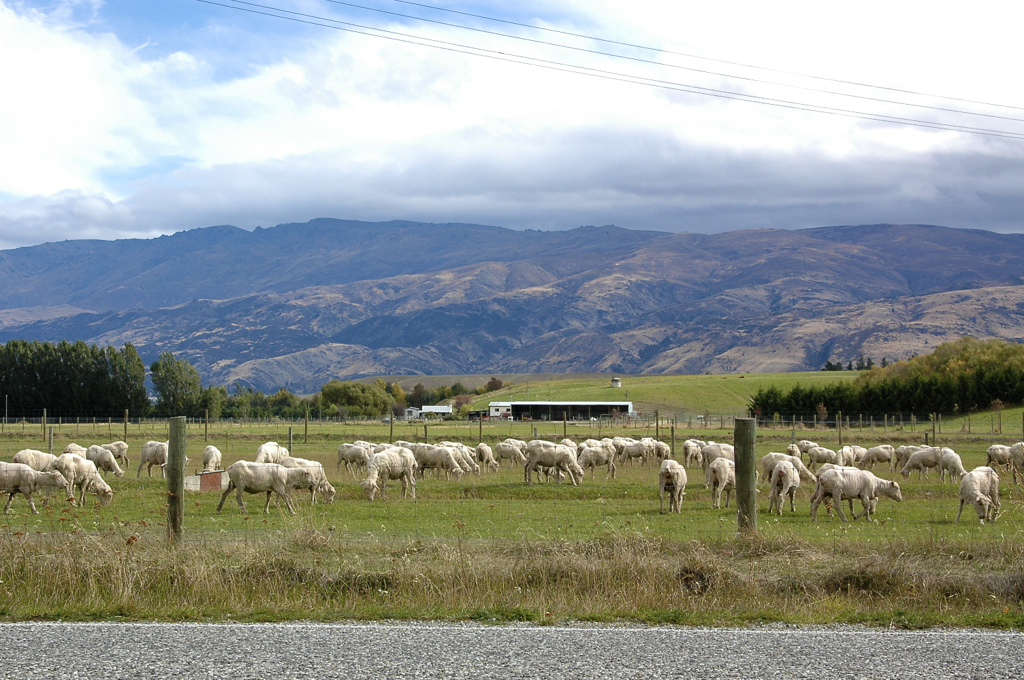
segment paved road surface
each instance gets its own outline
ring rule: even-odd
[[[602,626],[547,627],[450,624],[92,624],[32,623],[0,625],[0,678],[441,678],[481,680],[491,678],[749,678],[1024,678],[1024,634],[974,631],[891,632],[847,627],[817,628],[696,629],[668,627]]]

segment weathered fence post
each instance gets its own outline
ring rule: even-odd
[[[838,445],[840,448],[843,446],[842,435],[842,413],[843,412],[839,411],[837,421]]]
[[[293,427],[289,425],[288,432],[288,442],[289,442],[288,446],[289,452],[294,452],[293,447]]]
[[[206,409],[204,413],[204,441],[208,443],[209,425],[209,409]]]
[[[308,405],[305,410],[304,431],[304,443],[308,445],[308,434],[309,414],[309,410]]]
[[[42,421],[41,425],[42,435],[45,439],[46,434],[47,418],[47,412],[45,407],[42,412]]]
[[[127,442],[128,438],[129,416],[129,410],[125,408],[124,413],[124,441]]]
[[[186,453],[186,418],[182,416],[169,418],[169,436],[166,468],[168,496],[167,515],[168,540],[175,543],[181,538],[183,517],[184,478]]]
[[[756,514],[757,510],[756,493],[756,420],[752,418],[735,418],[734,423],[734,443],[738,528],[741,533],[756,532]]]
[[[49,426],[48,433],[48,451],[52,456],[53,452],[53,426]]]
[[[567,438],[567,416],[565,412],[563,412],[563,439]]]
[[[389,439],[389,443],[394,443],[394,438],[393,434],[394,432],[394,422],[395,416],[393,411],[389,420],[390,426]]]

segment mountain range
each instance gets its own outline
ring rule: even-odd
[[[321,219],[249,231],[229,226],[199,228],[153,239],[105,241],[75,240],[0,251],[0,339],[81,339],[91,343],[134,344],[148,365],[163,350],[191,360],[207,384],[243,383],[265,391],[285,387],[300,393],[313,392],[327,380],[375,375],[570,372],[671,373],[817,370],[828,360],[845,362],[859,355],[902,359],[964,334],[1024,340],[1024,235],[917,225],[874,225],[696,234],[630,230],[609,226],[545,232],[466,224],[380,223]]]

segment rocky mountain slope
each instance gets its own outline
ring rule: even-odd
[[[148,362],[167,349],[192,360],[208,383],[243,382],[265,390],[282,386],[309,393],[328,379],[380,374],[599,371],[635,372],[776,371],[817,369],[826,361],[867,356],[901,358],[960,334],[1024,339],[1024,236],[913,225],[830,227],[797,231],[759,230],[707,235],[586,227],[563,232],[530,232],[463,224],[367,223],[323,219],[248,232],[230,226],[198,229],[152,240],[64,242],[0,252],[0,339],[83,339],[90,342],[134,343]]]

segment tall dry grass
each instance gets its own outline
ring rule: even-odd
[[[795,539],[744,539],[674,542],[642,534],[615,533],[589,541],[474,540],[340,539],[327,527],[309,523],[299,528],[254,537],[204,538],[167,546],[161,530],[136,527],[97,533],[74,530],[38,534],[0,533],[0,617],[9,620],[42,619],[244,620],[425,618],[549,622],[576,620],[725,625],[764,621],[803,623],[857,622],[906,628],[942,624],[1011,627],[1024,626],[1024,546],[1011,542],[893,541],[871,546],[852,543],[827,548]]]

